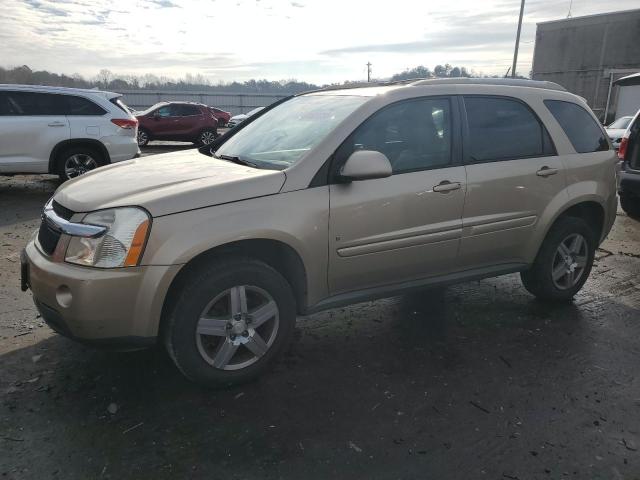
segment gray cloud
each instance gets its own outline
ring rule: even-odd
[[[59,17],[65,17],[69,14],[64,10],[57,8],[51,4],[42,2],[38,0],[25,0],[23,2],[33,9],[43,13]]]

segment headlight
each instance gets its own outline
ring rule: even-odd
[[[150,219],[145,210],[133,207],[125,207],[98,211],[86,215],[81,223],[107,227],[106,233],[96,238],[71,237],[65,256],[65,261],[74,264],[104,268],[111,268],[127,266],[136,266],[141,258],[145,246],[150,223]]]

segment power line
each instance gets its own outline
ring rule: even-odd
[[[372,66],[371,62],[367,62],[366,67],[367,65],[367,82],[370,82],[371,80],[371,66]]]

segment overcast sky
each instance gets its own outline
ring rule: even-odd
[[[188,73],[204,75],[214,82],[260,78],[275,80],[294,78],[319,84],[366,78],[366,62],[372,62],[374,77],[383,78],[410,67],[449,63],[489,74],[503,74],[511,64],[520,0],[231,0],[0,0],[0,65],[6,67],[24,65],[66,74],[79,73],[90,78],[103,68],[122,74],[153,74],[181,77]],[[527,0],[518,68],[519,73],[527,74],[531,66],[536,22],[566,18],[571,0]],[[592,14],[640,7],[640,0],[573,0],[572,17]]]

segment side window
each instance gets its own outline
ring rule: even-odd
[[[67,115],[79,115],[77,116],[87,115],[100,116],[105,114],[106,112],[103,108],[85,98],[76,96],[65,95],[64,98],[67,104]]]
[[[570,102],[553,100],[545,100],[544,103],[567,135],[577,153],[584,153],[609,150],[609,144],[603,130],[599,125],[585,109],[579,105]]]
[[[0,116],[8,116],[19,115],[13,104],[9,100],[8,92],[0,91]]]
[[[200,115],[200,111],[197,107],[193,105],[182,104],[172,105],[172,116],[187,116]]]
[[[172,109],[170,105],[166,105],[166,106],[161,107],[157,110],[157,114],[161,117],[168,117],[173,116],[172,113]]]
[[[435,98],[433,99],[422,99],[400,102],[384,108],[365,121],[345,142],[339,149],[338,158],[345,159],[356,150],[376,150],[386,155],[392,166],[394,174],[446,166],[451,163],[452,135],[451,104],[448,99]]]
[[[6,91],[6,104],[13,115],[29,116],[54,115],[65,115],[65,105],[60,95],[34,92],[22,92]]]
[[[465,96],[464,101],[467,115],[468,131],[468,139],[467,144],[468,158],[475,163],[555,155],[555,149],[546,129],[531,110],[524,104],[517,100],[497,97]]]

